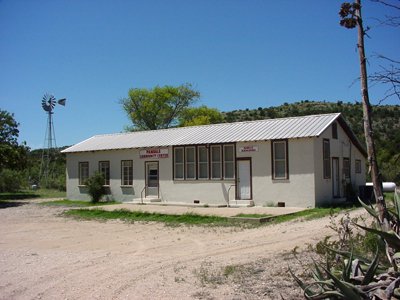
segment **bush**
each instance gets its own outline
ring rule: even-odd
[[[66,191],[66,178],[65,174],[61,175],[56,176],[58,177],[50,178],[45,183],[43,179],[43,182],[39,185],[42,187],[49,189],[55,189],[61,191]]]
[[[21,189],[23,186],[25,182],[23,173],[21,171],[17,171],[9,169],[3,169],[0,173],[0,192],[15,192]]]
[[[96,173],[87,179],[86,183],[88,190],[88,194],[90,195],[92,204],[93,203],[95,203],[99,202],[102,197],[106,194],[106,189],[105,191],[104,184],[105,180],[103,175],[101,173],[97,172]]]

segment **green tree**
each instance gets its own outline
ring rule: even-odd
[[[203,125],[221,123],[224,121],[224,117],[222,113],[218,109],[214,108],[210,108],[204,105],[198,107],[185,108],[179,118],[179,126],[190,126]]]
[[[129,90],[128,97],[122,100],[122,105],[134,125],[128,130],[153,130],[171,127],[177,124],[177,120],[183,111],[199,99],[200,93],[192,88],[191,84],[185,84],[177,87],[171,86],[157,86],[151,89],[141,88],[134,88]]]
[[[19,131],[18,128],[19,124],[14,118],[14,114],[8,112],[0,109],[0,171],[5,168],[20,170],[24,169],[26,167],[27,157],[27,153],[29,149],[24,143],[19,145],[17,140],[19,135]]]

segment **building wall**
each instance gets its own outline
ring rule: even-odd
[[[255,143],[237,143],[237,150],[244,146],[253,145],[258,146],[258,152],[245,152],[243,153],[237,152],[237,157],[250,157],[252,161],[253,199],[256,206],[277,205],[278,202],[284,202],[285,206],[296,207],[313,207],[315,201],[314,194],[313,157],[312,150],[313,152],[312,139],[289,139],[288,145],[289,179],[273,180],[272,173],[271,141],[267,141]]]
[[[314,150],[315,180],[316,206],[333,205],[342,201],[346,196],[346,189],[349,189],[348,184],[350,184],[354,192],[357,193],[359,185],[365,185],[365,158],[353,143],[339,124],[337,124],[337,139],[334,139],[332,135],[332,125],[325,130],[321,136],[314,138]],[[324,179],[323,172],[323,140],[327,138],[330,142],[330,149],[331,175],[329,179]],[[332,172],[333,168],[332,161],[333,156],[339,159],[339,198],[333,198],[333,177]],[[350,178],[345,178],[343,171],[343,164],[344,158],[348,158],[350,162]],[[361,173],[356,173],[355,168],[356,160],[361,160]]]
[[[139,153],[139,149],[120,150],[74,153],[67,153],[67,198],[72,199],[90,200],[86,187],[77,185],[79,181],[78,170],[79,162],[89,162],[89,176],[98,170],[99,161],[110,161],[110,184],[108,189],[109,193],[106,198],[121,201],[130,201],[141,198],[141,194],[145,185],[145,161],[159,161],[159,195],[163,202],[176,202],[193,203],[197,201],[206,204],[219,204],[223,205],[236,198],[235,180],[173,180],[173,147],[168,147],[168,157],[157,159],[151,158],[141,159]],[[284,202],[286,206],[313,206],[314,198],[312,140],[308,139],[288,140],[289,162],[289,180],[273,180],[271,162],[271,141],[248,143],[236,143],[236,158],[251,158],[253,198],[255,205],[262,206]],[[133,187],[128,187],[121,186],[121,160],[133,160]],[[240,147],[250,146],[258,148],[256,152],[240,152]],[[299,157],[299,153],[305,154]]]
[[[332,178],[323,180],[322,140],[327,137],[330,141],[331,157],[338,156],[341,170],[344,156],[351,158],[351,183],[357,191],[359,185],[365,183],[365,160],[356,147],[352,145],[344,131],[338,125],[338,140],[332,139],[332,131],[330,127],[319,138],[288,139],[288,150],[289,178],[282,180],[274,180],[272,176],[271,141],[247,142],[239,142],[235,144],[236,158],[251,158],[252,180],[252,199],[257,206],[275,205],[279,202],[284,202],[285,206],[298,207],[311,207],[334,203],[332,191]],[[145,185],[145,161],[159,161],[159,194],[162,201],[168,203],[174,202],[193,203],[198,201],[202,204],[219,204],[223,205],[236,198],[235,180],[173,180],[173,147],[163,147],[168,149],[168,157],[162,158],[140,158],[140,149],[134,149],[73,153],[67,153],[67,198],[72,199],[89,200],[86,187],[78,185],[78,168],[79,162],[89,162],[89,176],[98,170],[99,161],[110,161],[110,179],[109,194],[105,197],[121,201],[131,201],[135,199],[140,199]],[[133,160],[133,185],[129,187],[121,186],[121,160]],[[355,174],[355,159],[361,160],[361,174]],[[251,146],[258,151],[241,152],[240,148]],[[344,183],[341,187],[341,196],[345,194]]]
[[[79,186],[79,162],[89,162],[89,177],[99,170],[99,161],[110,161],[110,185],[108,189],[112,194],[107,195],[108,199],[114,199],[120,201],[129,201],[136,197],[140,197],[140,188],[143,176],[140,172],[140,168],[137,168],[138,161],[134,159],[138,154],[138,150],[134,149],[128,149],[126,150],[100,151],[93,152],[67,153],[67,198],[75,200],[90,200],[90,198],[87,194],[87,188],[84,186]],[[121,187],[121,160],[133,160],[133,171],[134,183],[132,187]]]
[[[205,204],[226,204],[229,198],[228,193],[229,187],[234,184],[234,180],[176,181],[172,180],[173,172],[173,151],[172,147],[164,147],[168,149],[168,158],[148,158],[144,159],[140,158],[139,149],[135,149],[104,151],[73,153],[67,153],[67,198],[77,200],[90,200],[85,186],[79,186],[79,162],[89,162],[89,176],[93,175],[98,169],[99,161],[110,161],[110,184],[107,189],[110,193],[105,197],[111,200],[124,201],[128,202],[136,199],[140,199],[145,185],[145,163],[156,161],[159,163],[159,195],[163,202],[177,202],[194,203],[195,199]],[[133,183],[132,187],[121,186],[121,160],[133,160]],[[230,192],[232,200],[234,197],[234,188]]]

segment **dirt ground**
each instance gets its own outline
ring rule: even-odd
[[[314,243],[332,232],[328,227],[329,218],[244,229],[239,227],[192,227],[184,226],[172,227],[157,223],[125,223],[117,221],[100,222],[94,221],[79,221],[59,216],[64,208],[46,207],[31,201],[0,209],[0,299],[281,299],[281,295],[286,299],[298,299],[303,295],[288,273],[289,263],[297,273],[301,271],[299,262],[288,255],[297,246],[303,248],[309,243]]]

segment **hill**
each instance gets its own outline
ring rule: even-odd
[[[323,102],[306,100],[290,104],[286,103],[279,106],[253,109],[237,110],[223,113],[227,122],[254,120],[274,118],[288,117],[328,113],[341,112],[348,123],[362,144],[364,145],[365,141],[363,133],[363,115],[361,103],[345,103],[341,101],[335,102]],[[394,181],[400,183],[400,105],[380,105],[378,106],[372,106],[372,114],[374,134],[378,157],[378,161],[384,181]]]

